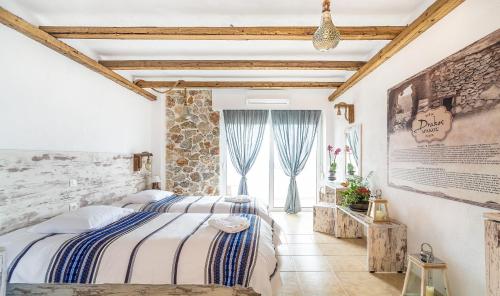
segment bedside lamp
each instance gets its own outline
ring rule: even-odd
[[[161,182],[160,176],[154,176],[152,179],[152,189],[160,190],[161,188],[160,184]]]

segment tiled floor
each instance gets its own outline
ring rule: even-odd
[[[276,295],[295,295],[370,296],[385,296],[400,295],[405,275],[394,273],[370,273],[366,271],[366,241],[359,239],[337,239],[332,236],[313,232],[312,227],[312,212],[303,212],[296,215],[289,215],[281,213],[271,213],[277,223],[282,227],[285,234],[283,244],[278,248],[279,268],[282,280],[282,286]]]

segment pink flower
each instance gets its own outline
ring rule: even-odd
[[[331,152],[332,152],[334,147],[332,145],[328,145],[327,148],[328,151]]]
[[[350,147],[349,146],[345,146],[345,151],[348,153],[350,153]]]
[[[334,153],[336,155],[340,154],[341,150],[341,148],[337,148]]]

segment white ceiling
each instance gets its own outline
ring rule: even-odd
[[[52,0],[48,1],[32,0],[0,0],[1,6],[36,25],[99,26],[290,26],[313,26],[319,23],[321,8],[321,0],[141,0]],[[334,50],[324,53],[315,51],[310,41],[233,41],[159,40],[151,41],[129,40],[63,40],[74,47],[96,59],[234,59],[297,60],[367,60],[385,45],[388,41],[344,41]],[[333,0],[332,5],[332,13],[335,24],[342,26],[383,25],[406,25],[410,22],[431,4],[433,0]],[[213,80],[246,80],[343,81],[353,74],[349,71],[255,71],[240,70],[236,71],[118,71],[128,78],[156,79]]]

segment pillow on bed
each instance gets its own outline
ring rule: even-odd
[[[133,209],[128,209],[110,206],[100,205],[96,205],[94,206],[89,206],[78,209],[72,212],[65,213],[54,217],[48,220],[34,226],[30,230],[31,232],[47,234],[52,233],[80,233],[99,228],[101,228],[112,223],[133,212]]]
[[[139,204],[152,202],[157,201],[166,197],[174,194],[173,192],[160,190],[145,190],[143,191],[129,195],[123,199],[124,202],[131,203],[139,203]]]

